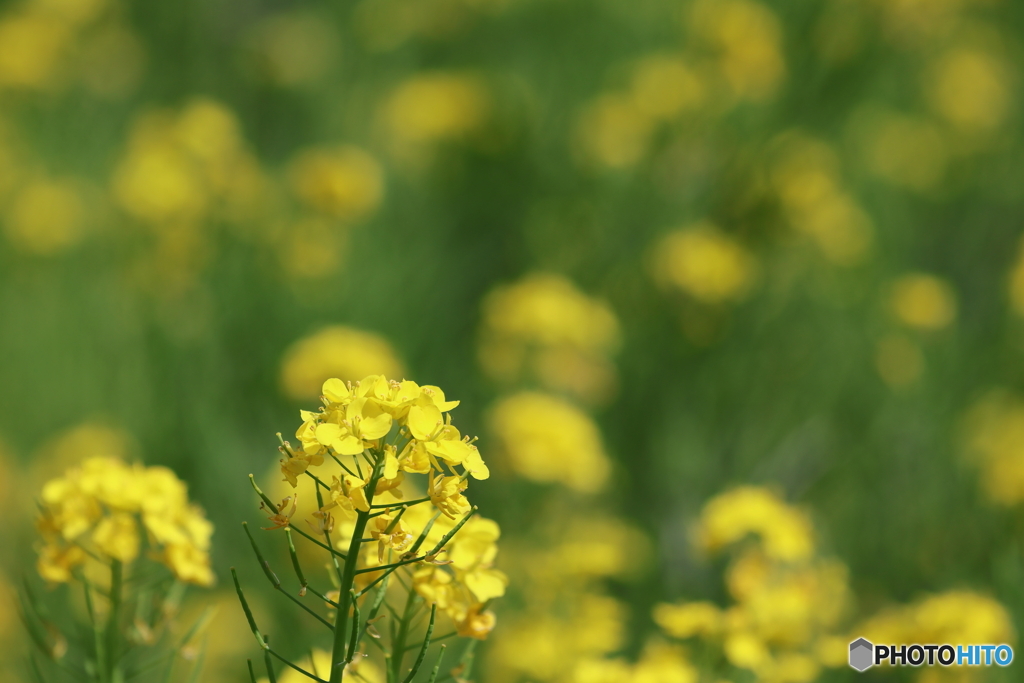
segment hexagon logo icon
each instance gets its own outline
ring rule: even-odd
[[[859,638],[849,644],[849,665],[861,673],[873,665],[873,644],[864,638]]]

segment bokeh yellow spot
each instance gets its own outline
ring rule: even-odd
[[[654,276],[663,284],[680,290],[704,303],[716,304],[743,299],[753,284],[755,269],[754,257],[738,242],[706,222],[689,227],[674,231],[662,238],[654,247],[653,262]]]
[[[281,384],[286,395],[294,399],[307,399],[319,395],[324,380],[334,377],[363,377],[373,374],[380,374],[392,377],[401,377],[404,373],[403,366],[390,343],[382,336],[369,332],[339,325],[324,328],[292,344],[284,354],[281,370]]]
[[[925,330],[937,330],[946,327],[954,321],[957,311],[956,295],[951,286],[945,281],[937,277],[923,273],[911,273],[898,278],[892,285],[890,304],[892,312],[898,320],[908,327]]]
[[[42,179],[31,182],[16,193],[10,206],[5,226],[7,236],[14,245],[25,252],[46,256],[55,254],[77,244],[83,236],[84,208],[76,182],[70,180]]]
[[[544,483],[560,483],[572,489],[587,492],[596,492],[604,486],[610,473],[610,467],[597,426],[589,416],[565,400],[535,392],[523,392],[501,400],[492,410],[489,422],[491,431],[499,448],[506,454],[508,463],[515,472],[531,480]]]

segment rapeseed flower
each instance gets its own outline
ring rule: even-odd
[[[213,529],[199,508],[189,502],[185,486],[169,469],[158,467],[146,468],[109,457],[89,457],[80,466],[69,469],[63,476],[51,480],[44,485],[41,495],[42,513],[37,524],[43,539],[38,566],[40,574],[50,582],[68,582],[75,569],[85,564],[89,552],[127,565],[137,560],[143,545],[143,539],[155,558],[167,565],[179,580],[200,585],[211,585],[214,580],[208,554]]]
[[[281,384],[286,395],[294,399],[303,399],[315,396],[322,386],[323,378],[329,376],[352,376],[363,377],[373,373],[379,373],[386,376],[400,375],[403,371],[403,365],[393,347],[383,336],[370,332],[340,325],[333,325],[321,329],[293,343],[285,352],[281,368]]]
[[[490,429],[512,469],[526,478],[543,483],[558,483],[579,491],[593,493],[603,488],[610,474],[611,466],[605,451],[600,433],[592,418],[566,400],[537,392],[521,392],[501,400],[492,408],[489,421]]]
[[[621,344],[620,326],[614,311],[604,302],[583,293],[569,280],[560,275],[537,273],[527,276],[515,283],[497,288],[488,294],[483,303],[483,321],[480,333],[479,360],[486,374],[506,386],[533,379],[551,391],[567,393],[588,405],[600,405],[610,399],[614,392],[617,379],[611,359]]]
[[[703,223],[669,233],[655,245],[653,257],[655,277],[665,285],[682,291],[702,303],[718,304],[741,299],[748,293],[753,283],[755,264],[753,256],[738,242],[709,224]]]
[[[891,293],[891,309],[896,318],[905,325],[912,328],[924,330],[935,330],[945,328],[955,320],[957,308],[955,291],[947,282],[935,276],[924,273],[911,273],[901,277],[893,283]]]

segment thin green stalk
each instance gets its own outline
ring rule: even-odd
[[[247,659],[248,670],[250,677],[250,683],[257,683],[257,679],[256,677],[251,659]]]
[[[235,568],[231,567],[231,572],[234,584],[244,612],[251,630],[262,649],[267,650],[268,646],[264,637],[260,632],[256,624],[251,611],[240,586]]]
[[[440,647],[437,659],[428,682],[429,683],[435,683],[441,664],[441,662],[446,650],[447,645],[443,644]]]
[[[412,668],[402,683],[411,683],[414,677],[422,664],[431,643],[431,637],[434,629],[437,606],[435,602],[431,607],[430,617],[422,646]]]
[[[369,513],[365,511],[358,511],[355,525],[339,587],[339,602],[335,624],[331,660],[330,683],[341,683],[344,674],[346,650],[348,646],[347,629],[349,618],[349,611],[353,598],[353,586],[362,538],[369,518]],[[372,504],[373,494],[380,476],[383,458],[378,457],[367,488],[368,503]]]
[[[404,649],[409,630],[410,622],[416,607],[416,601],[419,596],[411,589],[408,593],[405,607],[401,618],[399,622],[398,629],[392,648],[393,657],[391,662],[392,670],[391,680],[396,682],[401,680],[401,669],[404,658]]]
[[[345,660],[346,664],[351,663],[356,651],[361,636],[359,624],[360,624],[360,612],[358,602],[353,598],[352,602],[353,606],[352,630],[348,651]]]
[[[243,522],[242,525],[247,535],[253,550],[266,576],[276,590],[285,596],[330,629],[333,629],[333,625],[301,601],[283,589],[282,585],[279,579],[270,567],[268,562],[264,558],[249,529],[247,523]]]

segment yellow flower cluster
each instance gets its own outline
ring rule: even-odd
[[[143,57],[138,39],[108,9],[108,0],[29,0],[5,6],[7,10],[0,19],[0,43],[6,47],[0,53],[0,89],[14,89],[44,91],[58,90],[72,83],[80,82],[95,95],[103,97],[122,94],[137,84]]]
[[[45,542],[40,552],[38,567],[40,574],[50,582],[68,582],[75,568],[85,563],[89,554],[130,564],[138,557],[145,541],[155,558],[167,565],[179,580],[209,586],[214,580],[208,554],[213,528],[199,508],[189,502],[185,485],[168,468],[131,465],[115,458],[93,457],[43,486],[41,497],[42,514],[37,524]]]
[[[179,112],[153,111],[140,116],[133,126],[127,149],[115,172],[112,186],[115,199],[129,215],[145,223],[159,227],[188,225],[210,215],[239,220],[259,217],[264,204],[267,182],[257,161],[245,144],[238,121],[232,112],[218,102],[197,98]]]
[[[460,636],[485,639],[497,623],[495,614],[486,608],[489,601],[504,595],[508,582],[506,575],[493,566],[498,551],[497,542],[501,536],[498,524],[492,520],[475,516],[461,528],[447,545],[446,564],[422,564],[413,572],[413,585],[416,591],[430,603],[434,603],[450,617]],[[454,525],[453,521],[440,517],[426,536],[426,544],[436,544]],[[413,528],[423,527],[427,522],[428,515],[422,506],[410,510],[416,512],[409,521]]]
[[[705,113],[720,114],[742,101],[763,102],[774,95],[785,76],[785,65],[781,50],[781,32],[778,20],[766,5],[750,0],[702,0],[691,5],[687,24],[693,49],[677,52],[661,52],[649,54],[628,67],[629,80],[626,86],[598,94],[584,107],[577,121],[576,134],[581,152],[586,160],[608,169],[621,169],[635,166],[647,156],[660,129],[686,115]]]
[[[781,49],[782,37],[779,21],[766,5],[750,0],[700,0],[692,5],[689,27],[697,40],[707,45],[714,56],[716,67],[736,98],[753,101],[763,101],[774,95],[785,75],[785,64]]]
[[[1007,643],[1013,641],[1015,634],[1010,614],[1002,605],[991,597],[968,590],[955,590],[923,597],[912,604],[887,608],[858,624],[852,632],[873,642],[888,643]],[[953,680],[960,681],[976,679],[959,669],[939,672],[922,672],[916,680],[925,681]]]
[[[619,324],[614,312],[606,303],[582,293],[570,280],[558,275],[537,273],[527,276],[518,282],[498,288],[488,294],[484,302],[479,357],[483,369],[492,378],[504,384],[512,384],[523,381],[538,381],[544,388],[567,393],[588,404],[602,404],[612,397],[617,380],[611,357],[621,344]]]
[[[591,680],[592,673],[604,662],[611,668],[630,668],[625,664],[609,658],[625,645],[629,615],[627,606],[606,594],[603,583],[609,579],[628,580],[643,572],[650,554],[648,541],[640,531],[622,521],[602,513],[573,510],[557,505],[545,511],[545,526],[511,541],[509,571],[525,602],[523,609],[503,624],[500,637],[492,643],[488,679],[501,683],[516,681],[551,681],[562,683]]]
[[[769,167],[769,177],[786,219],[797,231],[806,235],[814,241],[826,259],[840,266],[853,265],[863,260],[872,242],[873,226],[871,219],[857,201],[843,186],[839,156],[826,142],[796,132],[782,134],[776,141]]]
[[[490,416],[490,430],[515,472],[531,480],[544,483],[557,482],[577,491],[594,493],[603,488],[609,476],[611,465],[605,453],[599,429],[588,415],[567,401],[560,398],[537,392],[521,392],[502,399],[493,407]]]
[[[957,309],[955,292],[947,282],[935,276],[924,273],[910,273],[899,278],[892,284],[891,299],[891,309],[896,318],[907,327],[924,330],[935,330],[944,328],[951,324],[956,316]]]
[[[463,437],[451,421],[450,412],[460,401],[448,401],[440,388],[408,381],[388,380],[384,375],[371,375],[353,384],[336,379],[327,380],[322,386],[324,407],[318,412],[301,411],[303,423],[296,433],[302,447],[298,450],[286,449],[288,457],[281,461],[281,472],[293,487],[297,485],[297,477],[309,469],[323,464],[325,457],[346,458],[353,467],[334,479],[330,501],[322,511],[338,509],[350,515],[356,510],[369,511],[366,488],[370,479],[351,472],[362,472],[359,459],[368,448],[383,449],[385,460],[382,477],[376,484],[375,494],[391,490],[397,492],[406,472],[428,474],[428,496],[435,506],[451,519],[467,513],[471,506],[463,494],[467,487],[466,478],[487,479],[489,472],[472,440]],[[394,428],[406,441],[401,450],[382,441]]]
[[[333,325],[321,329],[295,342],[286,351],[281,366],[281,384],[286,395],[294,399],[304,399],[316,396],[320,389],[324,377],[363,377],[377,371],[387,376],[397,376],[403,374],[403,366],[391,344],[383,337],[374,333],[339,325]]]
[[[751,254],[738,242],[706,222],[668,233],[655,245],[653,257],[653,269],[655,278],[664,285],[680,290],[702,303],[717,304],[740,299],[748,293],[752,283],[754,272],[754,260]]]
[[[821,666],[843,661],[845,641],[837,638],[837,629],[848,600],[846,567],[837,561],[815,555],[809,520],[802,512],[791,507],[767,490],[748,486],[725,493],[709,502],[701,515],[697,536],[707,549],[739,544],[751,533],[754,542],[740,545],[727,571],[726,584],[734,603],[725,609],[709,602],[661,603],[654,608],[654,620],[670,636],[681,639],[696,638],[720,645],[727,661],[734,667],[754,672],[760,682],[805,683],[817,679]]]
[[[748,486],[734,489],[716,497],[707,503],[698,522],[696,532],[699,544],[706,550],[716,551],[739,542],[751,534],[757,536],[759,544],[770,559],[786,562],[804,561],[810,558],[814,550],[813,531],[811,523],[805,513],[790,506],[769,490],[758,487]]]
[[[969,411],[965,420],[966,448],[969,457],[979,468],[982,488],[991,500],[1003,505],[1014,505],[1024,501],[1024,401],[1004,391],[995,390],[978,400]]]
[[[635,165],[646,155],[659,125],[699,108],[705,102],[707,87],[698,71],[681,56],[665,53],[647,55],[633,66],[629,86],[619,91],[601,94],[586,106],[580,115],[577,132],[583,152],[590,159],[608,168],[621,168]]]

